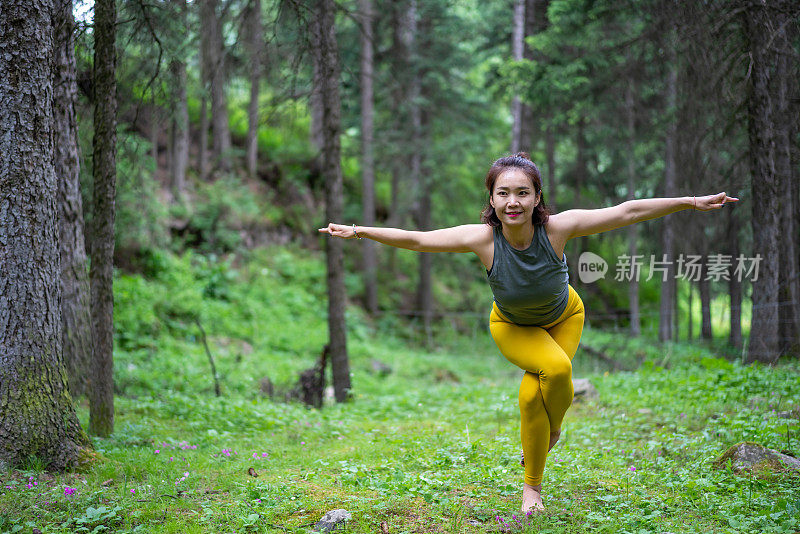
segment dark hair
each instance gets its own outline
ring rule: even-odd
[[[512,156],[502,157],[493,162],[485,178],[485,184],[491,198],[496,180],[505,171],[512,168],[520,169],[532,182],[535,194],[541,194],[540,202],[534,209],[532,216],[533,225],[542,225],[547,223],[551,211],[546,205],[542,188],[541,175],[537,166],[525,152],[518,152]],[[481,221],[493,227],[498,227],[502,224],[488,200],[481,214]]]

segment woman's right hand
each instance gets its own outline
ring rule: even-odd
[[[339,237],[346,239],[351,239],[357,237],[356,235],[354,226],[350,225],[344,225],[338,224],[330,223],[327,227],[318,229],[320,233],[326,233],[332,236]]]

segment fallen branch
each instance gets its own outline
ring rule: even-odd
[[[194,320],[198,327],[200,331],[203,344],[210,363],[211,368],[214,381],[215,394],[218,398],[221,394],[220,391],[220,387],[217,373],[213,357],[209,349],[207,342],[206,334],[199,320],[199,318],[195,317]]]

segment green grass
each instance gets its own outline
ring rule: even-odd
[[[638,533],[685,532],[797,532],[800,528],[800,478],[786,473],[739,474],[711,465],[731,444],[750,439],[771,448],[799,451],[800,366],[788,362],[776,368],[741,365],[717,358],[707,349],[681,344],[665,345],[587,329],[583,342],[639,369],[615,374],[580,349],[575,362],[575,375],[592,379],[600,398],[575,404],[567,414],[562,439],[549,457],[544,482],[545,515],[518,517],[522,478],[516,393],[521,373],[499,355],[485,329],[466,336],[441,331],[442,345],[427,350],[409,343],[415,329],[407,324],[373,325],[355,309],[349,311],[349,344],[354,390],[352,402],[312,410],[295,403],[273,402],[259,394],[259,379],[268,375],[282,390],[288,389],[299,370],[311,366],[326,338],[321,262],[287,253],[259,253],[243,262],[194,256],[159,258],[151,278],[117,277],[116,428],[111,438],[93,440],[104,460],[87,472],[54,475],[42,471],[42,461],[30,461],[26,469],[0,474],[0,532],[135,532],[222,533],[303,531],[330,509],[345,508],[354,515],[347,531],[377,533],[385,520],[391,532],[581,532]],[[204,324],[221,378],[223,396],[215,399],[207,361],[193,318]],[[386,377],[371,372],[373,357],[393,367]],[[78,410],[83,424],[89,417],[83,401]]]

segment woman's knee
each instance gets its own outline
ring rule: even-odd
[[[556,383],[560,383],[571,382],[572,376],[572,364],[570,359],[565,354],[560,358],[554,359],[548,367],[545,372],[547,380]]]

